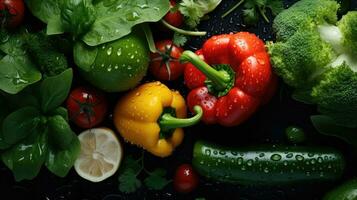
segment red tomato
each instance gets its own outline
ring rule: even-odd
[[[14,28],[20,25],[23,20],[24,16],[24,12],[25,8],[24,9],[24,4],[23,0],[0,0],[0,20],[1,26],[10,27],[10,28]]]
[[[184,69],[184,65],[179,62],[178,60],[180,57],[183,51],[183,49],[173,44],[173,42],[169,40],[165,40],[161,41],[155,43],[156,47],[158,51],[158,53],[151,53],[151,58],[150,71],[153,75],[153,76],[159,80],[167,81],[168,80],[175,80],[180,77],[183,73]]]
[[[171,10],[165,15],[164,20],[173,26],[178,27],[180,27],[183,23],[184,16],[183,16],[179,10],[175,8],[176,4],[176,2],[172,0],[170,0],[171,8]]]
[[[198,176],[194,170],[193,169],[191,165],[187,164],[181,164],[176,170],[176,171],[173,182],[174,187],[177,192],[183,193],[187,193],[191,192],[198,186],[199,180]]]
[[[104,94],[94,89],[90,88],[78,87],[71,92],[67,101],[67,108],[69,112],[69,116],[71,120],[78,126],[82,128],[91,128],[97,125],[103,121],[106,115],[108,106],[107,105],[107,101]]]

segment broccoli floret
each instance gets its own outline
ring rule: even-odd
[[[41,33],[35,34],[29,34],[26,39],[26,47],[29,54],[33,61],[42,73],[46,76],[54,76],[59,74],[66,70],[68,66],[67,60],[64,54],[60,53],[52,44],[51,39],[47,36]]]
[[[336,24],[337,20],[337,12],[339,8],[339,4],[333,0],[301,0],[293,5],[288,9],[282,12],[275,18],[274,22],[273,27],[276,33],[277,40],[281,41],[285,41],[288,39],[308,21],[313,20],[317,24],[322,24],[327,23],[332,24]]]
[[[352,11],[350,12],[349,12],[345,15],[342,18],[338,23],[338,27],[341,31],[343,36],[342,40],[342,44],[347,50],[352,52],[353,53],[357,54],[357,11]]]
[[[353,128],[357,126],[357,72],[352,71],[348,65],[344,63],[342,66],[336,68],[332,68],[324,74],[324,78],[318,85],[314,87],[312,92],[312,96],[317,104],[320,112],[333,118],[336,123],[340,125]]]
[[[315,25],[310,21],[303,27],[285,42],[278,42],[268,46],[269,51],[274,68],[278,75],[282,76],[284,80],[287,84],[296,88],[305,87],[309,84],[314,84],[315,77],[319,75],[335,56],[331,45],[323,41],[320,36]]]

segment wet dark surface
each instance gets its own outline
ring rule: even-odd
[[[194,199],[200,197],[208,199],[267,200],[303,199],[308,200],[320,199],[324,193],[340,183],[357,175],[355,170],[357,166],[355,159],[356,155],[352,151],[348,145],[334,138],[327,137],[317,134],[309,120],[309,116],[316,113],[316,107],[299,103],[291,99],[289,89],[281,83],[278,91],[271,103],[263,107],[247,122],[237,127],[231,128],[223,128],[219,126],[206,126],[201,124],[186,130],[185,139],[183,143],[170,158],[160,159],[145,153],[145,164],[147,168],[162,167],[168,169],[168,177],[172,177],[174,171],[179,164],[191,162],[193,145],[196,140],[201,139],[207,140],[221,144],[234,146],[253,145],[265,143],[287,143],[284,131],[287,126],[296,125],[304,128],[307,138],[306,142],[300,145],[323,146],[331,146],[343,151],[347,161],[347,168],[343,178],[337,182],[329,183],[314,183],[297,186],[261,187],[250,187],[215,183],[202,178],[198,189],[190,195],[181,195],[174,192],[171,184],[161,191],[149,191],[143,188],[132,194],[128,195],[120,193],[118,189],[118,174],[100,183],[92,183],[82,179],[72,170],[66,178],[59,178],[44,169],[40,173],[38,177],[31,181],[15,182],[11,173],[4,165],[0,164],[0,200],[26,199],[63,200],[95,200],[134,199]],[[210,19],[201,23],[199,29],[209,31],[208,37],[216,34],[243,31],[253,32],[266,41],[274,39],[270,24],[261,21],[254,27],[247,27],[241,24],[241,14],[240,9],[223,20],[219,17],[237,0],[224,0],[214,13],[210,14]],[[141,150],[126,144],[124,148],[126,155],[131,154],[140,156]],[[190,41],[187,48],[197,49],[206,38],[199,38]],[[181,81],[169,84],[171,88],[177,88],[183,95],[187,92]],[[120,94],[108,96],[114,106]],[[357,9],[357,0],[352,0],[352,8]],[[109,115],[105,126],[112,127]],[[79,80],[75,80],[75,85],[86,84]],[[286,1],[284,5],[289,6],[293,1]],[[149,76],[146,80],[152,80]]]

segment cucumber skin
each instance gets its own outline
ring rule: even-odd
[[[304,147],[294,146],[290,147],[284,146],[262,146],[233,148],[223,147],[201,141],[194,145],[193,159],[192,164],[199,174],[209,179],[221,182],[248,185],[275,185],[290,184],[303,182],[336,180],[341,176],[345,166],[345,162],[342,154],[335,150],[327,148],[311,147]]]
[[[357,179],[355,179],[347,182],[327,193],[323,199],[324,200],[356,200],[357,198]]]

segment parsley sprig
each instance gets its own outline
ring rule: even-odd
[[[144,166],[144,152],[141,157],[137,159],[131,156],[128,156],[125,158],[121,167],[121,172],[118,179],[119,183],[119,191],[126,193],[132,193],[134,192],[144,185],[151,190],[160,190],[169,184],[173,180],[169,180],[165,177],[167,173],[165,169],[161,168],[157,168],[152,171],[148,171]],[[147,175],[143,182],[137,177],[143,174]]]
[[[261,15],[266,22],[269,23],[270,21],[266,14],[267,10],[271,10],[273,16],[275,16],[285,9],[284,8],[282,0],[240,0],[238,3],[225,13],[222,15],[222,19],[223,18],[232,13],[232,12],[243,4],[244,8],[243,10],[244,22],[247,24],[251,25],[257,23],[259,20],[259,15]]]

